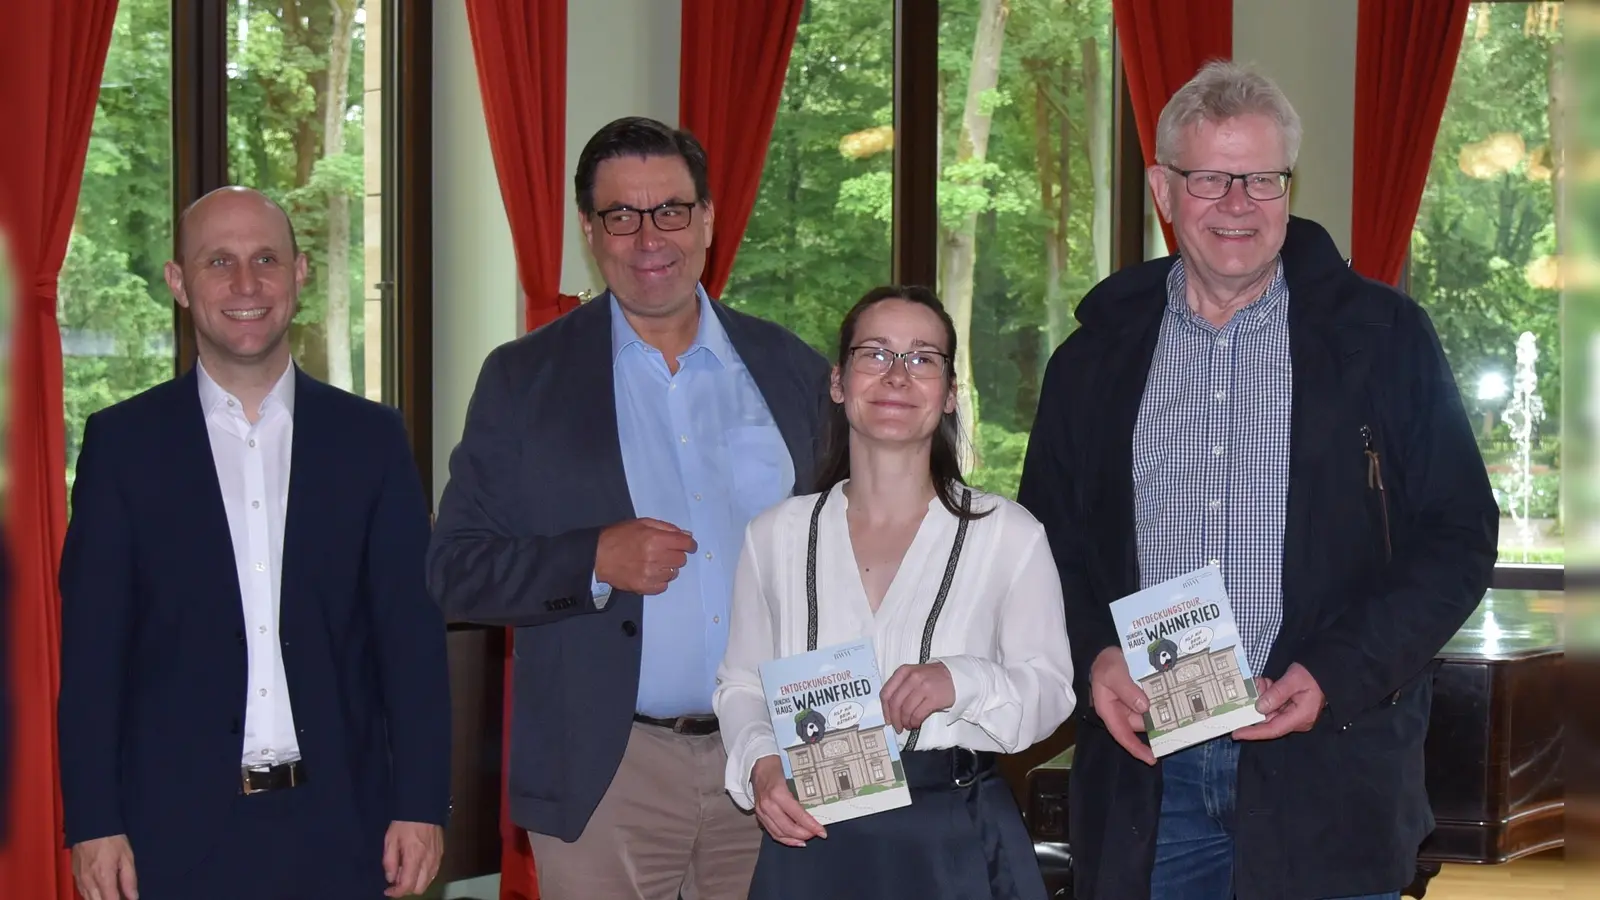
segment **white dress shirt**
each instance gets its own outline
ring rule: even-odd
[[[972,509],[995,511],[969,524],[956,572],[933,636],[929,662],[944,662],[952,677],[956,699],[949,710],[931,714],[922,725],[916,750],[962,747],[978,751],[1018,752],[1048,737],[1074,710],[1073,672],[1059,577],[1042,526],[1022,507],[999,496],[973,490]],[[786,499],[750,522],[735,577],[728,645],[713,702],[727,754],[726,786],[737,805],[752,808],[751,770],[759,758],[779,752],[757,668],[760,662],[807,650],[806,560],[810,520],[818,494]],[[870,635],[884,682],[899,666],[918,664],[924,629],[945,572],[959,521],[935,497],[876,613],[872,612],[858,572],[846,518],[848,500],[837,485],[820,515],[816,570],[819,648]],[[902,748],[910,732],[896,733]]]
[[[300,756],[279,639],[280,585],[293,434],[294,368],[292,362],[261,404],[258,422],[250,423],[241,400],[221,388],[197,362],[200,397],[228,521],[242,601],[248,665],[242,760],[244,766],[270,765],[296,760]]]

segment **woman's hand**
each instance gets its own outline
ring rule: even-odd
[[[952,677],[947,667],[941,661],[920,665],[901,665],[885,683],[880,693],[885,721],[899,733],[920,726],[931,713],[951,708],[955,701],[955,690]]]
[[[814,837],[826,838],[826,831],[812,816],[803,809],[788,787],[780,758],[775,755],[768,755],[757,760],[752,771],[752,784],[755,801],[755,813],[760,823],[773,838],[786,846],[803,847],[807,839]]]

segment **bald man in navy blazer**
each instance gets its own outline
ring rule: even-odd
[[[62,566],[62,641],[59,739],[66,834],[79,891],[90,900],[279,900],[290,897],[369,898],[421,894],[438,871],[449,804],[449,706],[443,618],[425,590],[424,558],[429,537],[429,506],[399,417],[393,410],[312,379],[293,363],[285,337],[307,269],[284,211],[258,192],[226,187],[201,199],[185,213],[166,281],[194,320],[200,360],[188,374],[92,415],[85,427]]]

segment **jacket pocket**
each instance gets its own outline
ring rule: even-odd
[[[1370,425],[1364,424],[1360,428],[1367,464],[1367,489],[1376,496],[1383,542],[1385,563],[1392,561],[1392,545],[1388,498],[1383,476],[1381,455],[1378,449],[1373,430]]]

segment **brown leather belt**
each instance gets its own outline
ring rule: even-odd
[[[268,766],[249,766],[241,768],[241,794],[248,795],[266,791],[290,789],[306,782],[306,770],[302,760]]]
[[[716,716],[683,716],[672,718],[658,718],[635,714],[633,721],[669,729],[678,734],[701,736],[718,733],[720,727]]]

